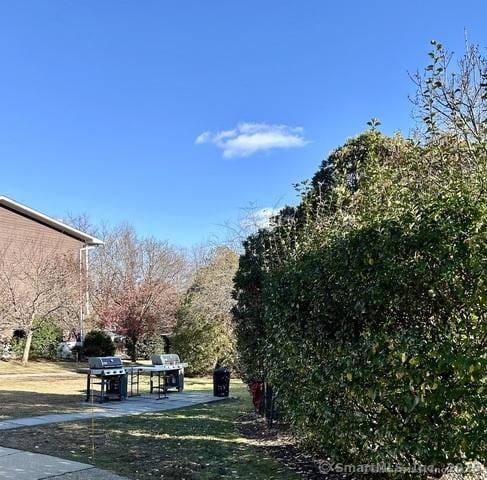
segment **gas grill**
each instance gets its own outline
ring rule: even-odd
[[[165,398],[169,389],[175,389],[180,392],[184,390],[184,370],[189,364],[180,361],[179,356],[175,354],[166,354],[151,356],[152,365],[142,365],[124,366],[120,357],[88,357],[89,368],[81,368],[76,371],[87,375],[86,401],[96,398],[98,402],[102,403],[106,400],[114,399],[121,400],[134,396],[139,396],[139,382],[141,374],[149,374],[150,393],[158,393],[158,399]]]
[[[92,374],[97,375],[109,376],[118,375],[123,375],[126,373],[124,368],[120,357],[89,357],[88,360],[89,367]]]
[[[127,373],[129,378],[128,382],[129,386],[129,396],[139,396],[140,375],[145,374],[150,374],[149,382],[150,393],[158,393],[158,399],[165,398],[168,390],[174,388],[181,392],[184,388],[184,370],[189,364],[180,362],[178,354],[167,354],[165,355],[155,355],[151,356],[152,365],[137,365],[125,367]]]
[[[176,354],[151,355],[152,368],[150,378],[150,392],[157,391],[160,397],[161,389],[165,396],[168,390],[173,388],[180,392],[184,390],[184,370],[189,364],[181,362],[179,356]],[[154,385],[154,376],[157,376],[157,385]]]
[[[86,401],[97,398],[99,403],[112,399],[121,400],[125,399],[127,395],[127,374],[120,357],[90,357],[88,359],[89,369],[79,369],[78,372],[87,374],[87,388]],[[94,386],[99,386],[98,392]]]
[[[185,370],[183,369],[189,365],[180,361],[179,355],[175,354],[158,354],[151,356],[151,361],[154,366],[162,366]]]

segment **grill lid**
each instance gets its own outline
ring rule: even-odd
[[[151,356],[151,360],[153,365],[176,365],[180,364],[180,359],[178,355],[176,354],[165,354],[161,355],[153,355]]]
[[[120,357],[110,356],[112,357],[89,357],[88,362],[90,369],[96,369],[117,368],[122,368],[123,364]]]

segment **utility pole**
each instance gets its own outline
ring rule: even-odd
[[[90,312],[89,291],[89,250],[96,248],[95,246],[86,246],[81,248],[79,252],[80,272],[80,341],[83,342],[84,338],[84,326],[85,318],[89,317]]]

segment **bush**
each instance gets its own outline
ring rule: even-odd
[[[487,403],[485,396],[487,363],[485,344],[487,325],[480,320],[485,310],[482,258],[487,258],[487,247],[477,232],[486,229],[481,212],[486,210],[487,204],[474,206],[467,199],[446,209],[444,197],[436,209],[426,208],[418,210],[414,223],[381,221],[377,226],[361,229],[331,243],[329,247],[302,256],[296,263],[274,271],[268,278],[264,294],[269,341],[268,375],[271,382],[278,387],[288,417],[309,447],[331,455],[338,461],[358,463],[383,462],[391,458],[398,462],[440,465],[453,461],[460,462],[463,457],[486,460]],[[433,422],[435,428],[423,428]]]
[[[151,355],[158,354],[163,354],[165,351],[165,347],[166,345],[162,335],[155,334],[153,335],[146,335],[139,339],[138,340],[136,346],[135,357],[138,359],[150,359]],[[130,338],[126,338],[125,345],[128,351],[132,353],[133,349],[132,341]]]
[[[57,358],[57,354],[58,344],[62,341],[63,337],[62,329],[53,321],[49,319],[41,319],[34,323],[34,329],[30,354],[34,358],[44,358],[53,359]]]
[[[189,364],[186,370],[188,374],[203,375],[211,373],[217,364],[228,367],[233,367],[234,363],[234,346],[232,338],[229,334],[224,320],[214,319],[193,315],[185,317],[184,309],[178,313],[178,320],[172,338],[171,336],[172,350],[179,355],[181,359]]]
[[[198,269],[193,282],[177,312],[177,322],[171,340],[172,347],[189,366],[186,371],[191,374],[210,374],[216,366],[234,367],[235,359],[235,338],[231,311],[234,304],[232,296],[233,284],[233,278],[237,269],[238,257],[233,251],[225,247],[221,247],[214,250],[205,265]]]
[[[10,344],[11,350],[11,354],[13,358],[17,359],[21,358],[24,350],[25,342],[25,338],[16,337],[12,337]]]
[[[114,343],[109,334],[103,331],[98,331],[94,330],[87,333],[84,340],[83,345],[83,352],[86,357],[93,357],[110,356],[114,355],[116,348]]]
[[[30,352],[30,357],[33,358],[56,359],[57,355],[58,344],[62,341],[63,334],[61,329],[53,320],[46,318],[35,319],[33,326],[33,331],[32,342]],[[25,336],[18,335],[13,337],[11,342],[12,352],[15,357],[21,357],[25,346]]]

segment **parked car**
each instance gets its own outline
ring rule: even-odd
[[[64,360],[74,360],[75,356],[73,352],[73,348],[75,347],[77,343],[73,341],[71,342],[62,342],[58,344],[57,351],[57,357]]]

